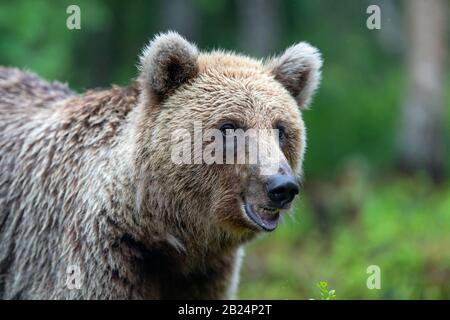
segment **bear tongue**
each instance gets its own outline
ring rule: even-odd
[[[264,212],[266,211],[262,209],[257,211],[255,210],[254,206],[250,205],[251,204],[246,204],[245,206],[245,210],[250,219],[263,229],[266,231],[273,231],[277,227],[279,218],[279,212],[274,213],[270,213]]]

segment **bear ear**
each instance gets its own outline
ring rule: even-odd
[[[318,88],[321,76],[322,57],[319,51],[307,43],[301,42],[286,49],[284,53],[277,57],[270,59],[267,64],[271,73],[272,73],[276,80],[280,82],[291,94],[296,100],[301,109],[307,108],[316,89]]]
[[[157,35],[144,49],[140,58],[140,73],[139,80],[141,87],[148,96],[154,95],[161,101],[180,86],[193,78],[197,76],[199,70],[197,61],[198,55],[198,50],[196,46],[185,39],[176,32],[169,32]]]

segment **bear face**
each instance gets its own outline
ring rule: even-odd
[[[281,56],[262,61],[223,51],[200,53],[197,48],[176,33],[167,33],[156,37],[142,53],[139,83],[141,88],[140,107],[144,110],[139,123],[136,157],[139,172],[146,177],[138,194],[138,207],[165,206],[150,201],[163,198],[182,213],[190,215],[189,219],[171,215],[169,209],[165,218],[176,222],[186,232],[213,235],[217,238],[241,241],[248,239],[260,231],[271,231],[276,228],[280,216],[290,208],[292,200],[298,191],[302,173],[302,164],[306,143],[305,127],[301,115],[301,110],[306,108],[320,81],[321,56],[316,49],[305,43],[298,44],[287,49]],[[243,134],[244,161],[238,161],[238,132]],[[178,141],[182,141],[183,161],[174,160],[174,148],[180,145]],[[205,162],[206,155],[213,156],[215,161]],[[252,162],[249,154],[253,149],[257,150]],[[269,164],[270,170],[263,170]]]

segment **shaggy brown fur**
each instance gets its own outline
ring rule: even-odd
[[[126,88],[116,87],[102,91],[90,91],[78,96],[62,84],[46,82],[31,73],[0,67],[0,298],[58,299],[231,298],[236,289],[242,245],[261,230],[244,214],[242,201],[264,202],[263,178],[250,165],[176,165],[170,159],[171,135],[176,129],[185,128],[192,131],[193,121],[202,121],[204,128],[217,128],[226,121],[238,123],[244,128],[272,128],[281,121],[286,129],[287,142],[282,148],[284,170],[300,172],[305,144],[305,131],[298,107],[304,107],[311,97],[319,82],[321,61],[317,50],[304,43],[291,47],[280,57],[264,62],[225,52],[199,53],[196,47],[175,33],[168,33],[156,37],[143,52],[139,79]],[[81,270],[81,288],[70,290],[66,283],[68,266],[78,266]],[[279,148],[268,141],[268,147]]]

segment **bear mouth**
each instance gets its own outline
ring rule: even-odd
[[[250,219],[258,226],[265,231],[270,232],[276,229],[280,216],[280,209],[267,207],[255,206],[247,202],[244,202],[244,206],[245,212]]]

